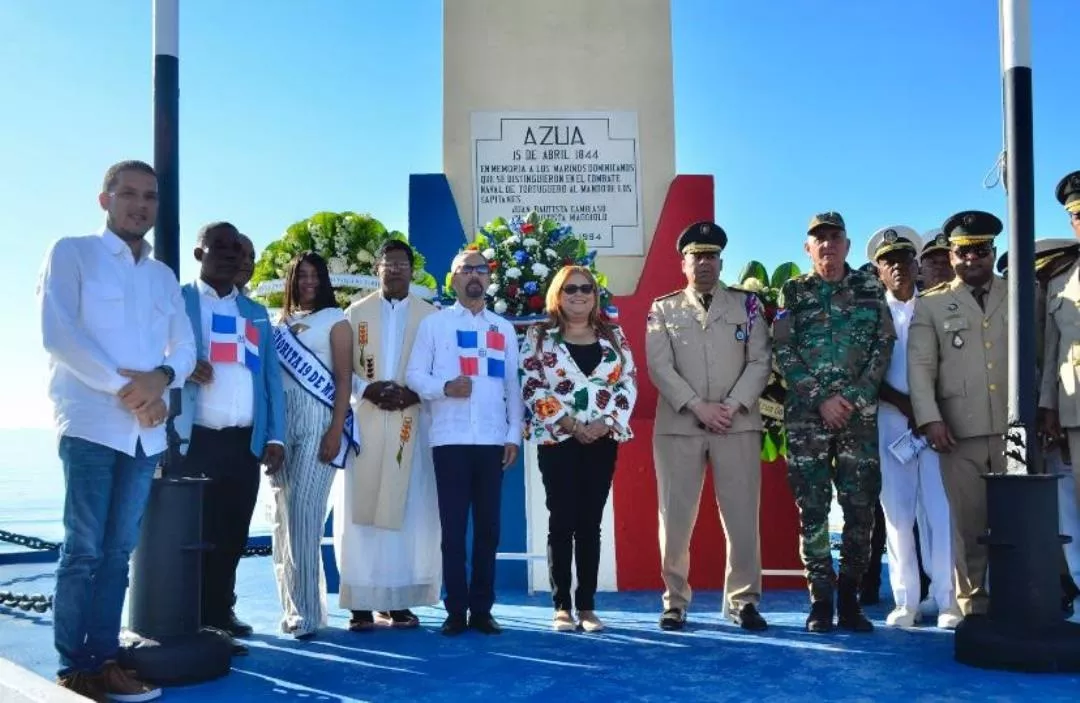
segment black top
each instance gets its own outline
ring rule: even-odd
[[[599,340],[590,344],[574,344],[569,342],[565,342],[568,351],[579,369],[586,375],[590,375],[595,368],[599,365],[602,357],[602,350]]]

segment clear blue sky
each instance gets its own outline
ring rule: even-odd
[[[888,224],[908,224],[921,231],[939,225],[952,212],[973,207],[1005,215],[1004,191],[981,185],[1002,146],[997,6],[993,0],[780,0],[673,0],[677,172],[715,175],[717,220],[731,236],[725,267],[732,277],[746,260],[807,262],[801,248],[806,220],[815,210],[838,209],[847,219],[857,265],[871,231]],[[369,212],[390,227],[406,230],[408,174],[441,171],[441,2],[437,0],[183,0],[181,11],[181,216],[185,279],[195,274],[187,255],[199,224],[216,219],[232,220],[262,248],[293,222],[322,209]],[[34,293],[36,274],[48,243],[60,236],[90,233],[103,221],[95,199],[105,167],[125,157],[152,161],[151,0],[8,0],[0,3],[0,158],[0,227],[6,243],[0,278],[10,309],[0,359],[7,380],[0,427],[47,425],[50,418]],[[1080,98],[1074,78],[1076,0],[1036,0],[1033,19],[1038,236],[1068,236],[1067,219],[1052,195],[1057,179],[1080,166]]]

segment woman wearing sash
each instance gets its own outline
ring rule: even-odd
[[[287,273],[281,322],[275,332],[275,345],[283,368],[287,430],[286,459],[280,472],[271,476],[274,502],[273,551],[274,570],[283,611],[281,629],[299,639],[310,639],[327,621],[326,592],[321,557],[321,546],[329,495],[338,468],[344,465],[342,454],[359,448],[350,406],[353,334],[342,310],[337,306],[326,263],[319,255],[308,251],[298,256]],[[327,393],[329,386],[344,392]]]
[[[623,331],[600,317],[597,281],[586,267],[566,266],[555,274],[545,296],[548,320],[529,329],[520,354],[523,399],[528,412],[527,439],[538,445],[538,462],[549,513],[548,564],[554,609],[553,630],[597,632],[605,627],[594,611],[600,561],[601,521],[612,483],[619,443],[631,440],[630,419],[636,399],[636,370]],[[576,562],[577,589],[571,593],[571,563]],[[570,614],[576,604],[578,622]]]

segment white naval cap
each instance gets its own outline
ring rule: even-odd
[[[877,230],[869,239],[866,251],[868,261],[875,262],[882,256],[890,252],[900,250],[908,250],[917,257],[922,247],[922,238],[910,227],[902,225],[891,225]]]

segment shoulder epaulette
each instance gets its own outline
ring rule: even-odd
[[[679,289],[660,296],[654,299],[654,302],[662,300],[673,297],[682,293],[684,289]]]
[[[931,294],[935,294],[943,291],[948,288],[950,282],[943,282],[931,288],[921,291],[918,293],[917,297],[923,297]]]

